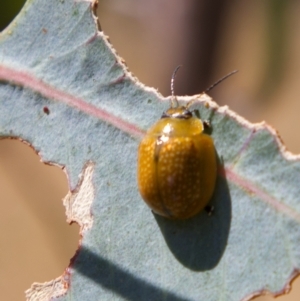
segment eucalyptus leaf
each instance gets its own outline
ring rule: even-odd
[[[235,301],[244,300],[267,290],[274,294],[282,293],[300,268],[300,182],[300,158],[287,152],[273,129],[264,123],[251,124],[225,107],[219,107],[205,95],[177,98],[183,102],[196,98],[195,107],[200,110],[201,118],[210,120],[219,162],[217,185],[211,203],[216,208],[211,217],[205,211],[186,221],[170,220],[154,215],[140,197],[136,181],[136,162],[138,145],[148,128],[157,121],[169,102],[154,89],[145,86],[132,76],[109,43],[104,33],[98,31],[92,2],[85,0],[28,0],[20,14],[0,36],[0,138],[18,138],[34,147],[43,161],[63,167],[67,174],[70,190],[64,201],[69,222],[76,221],[81,225],[82,240],[74,257],[63,275],[45,284],[34,284],[26,294],[28,300],[131,300],[205,301],[226,300]]]

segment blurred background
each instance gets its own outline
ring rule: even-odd
[[[99,0],[99,17],[102,29],[110,38],[111,42],[119,54],[126,62],[129,68],[144,84],[157,88],[165,97],[170,94],[170,78],[175,67],[179,64],[183,65],[176,78],[175,93],[179,95],[187,95],[198,94],[224,75],[237,68],[240,72],[228,79],[209,93],[219,105],[226,105],[253,123],[264,120],[277,129],[284,143],[291,152],[300,154],[300,136],[295,134],[300,125],[299,113],[300,109],[300,1],[294,0],[163,0]],[[68,191],[66,177],[61,169],[40,164],[38,157],[30,147],[16,140],[0,140],[0,291],[5,300],[25,300],[24,292],[34,281],[43,282],[59,276],[67,266],[77,247],[79,237],[77,225],[66,225],[64,210],[61,200]],[[6,27],[22,7],[24,0],[0,0],[0,30]],[[300,301],[300,280],[294,280],[290,294],[276,299],[282,301]],[[262,301],[274,300],[271,296],[265,295],[254,300]]]

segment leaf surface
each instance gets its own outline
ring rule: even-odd
[[[0,138],[11,137],[25,141],[34,147],[44,161],[64,167],[69,180],[70,192],[64,201],[69,221],[77,221],[81,226],[82,239],[77,253],[63,276],[43,285],[34,284],[27,294],[28,300],[47,300],[51,297],[60,300],[167,300],[171,301],[222,300],[238,301],[267,290],[275,294],[283,292],[289,282],[298,273],[300,262],[300,201],[300,158],[285,151],[274,130],[263,123],[252,125],[225,107],[219,107],[206,96],[180,97],[181,102],[197,97],[195,107],[200,110],[202,119],[209,119],[213,129],[212,134],[220,161],[217,184],[211,204],[216,208],[211,217],[204,212],[187,221],[171,221],[152,214],[139,195],[136,182],[136,160],[138,144],[147,130],[168,106],[168,101],[153,89],[146,87],[131,75],[113,49],[102,32],[98,32],[91,1],[29,0],[15,21],[0,35]]]

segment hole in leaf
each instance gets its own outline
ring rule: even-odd
[[[66,195],[68,190],[66,176],[60,168],[46,165],[40,162],[38,155],[28,146],[16,140],[0,140],[0,267],[0,283],[1,297],[5,296],[5,301],[16,300],[25,300],[24,291],[29,288],[33,282],[45,282],[60,276],[68,265],[70,258],[74,255],[78,245],[79,237],[79,226],[69,226],[66,222],[65,210],[62,203],[62,198]]]

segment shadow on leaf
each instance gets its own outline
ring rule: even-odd
[[[190,219],[181,221],[175,220],[169,220],[163,217],[154,214],[156,220],[167,244],[169,248],[178,261],[186,267],[194,271],[203,271],[212,269],[218,264],[226,247],[229,233],[231,217],[231,201],[227,182],[225,176],[218,176],[215,191],[212,199],[210,203],[214,208],[214,213],[210,216],[204,211]]]
[[[77,272],[87,277],[104,288],[110,290],[115,294],[117,294],[126,299],[132,301],[146,301],[153,300],[176,301],[189,301],[188,299],[177,296],[173,293],[167,291],[145,281],[139,278],[128,271],[107,260],[85,248],[81,248],[75,259],[73,268],[77,270]],[[86,296],[88,299],[88,291]]]

